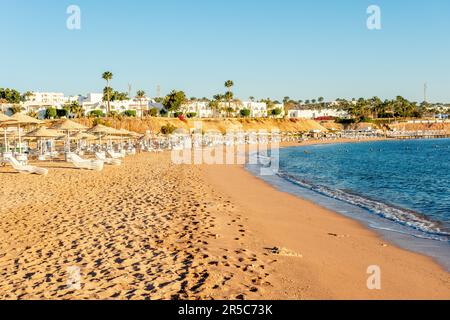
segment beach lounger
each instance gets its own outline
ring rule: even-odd
[[[126,153],[129,155],[136,155],[136,149],[132,148],[134,149],[130,149],[126,150]]]
[[[103,170],[104,162],[100,160],[92,160],[84,159],[77,155],[73,153],[68,153],[67,156],[67,161],[73,163],[76,168],[90,170],[99,171]]]
[[[95,153],[96,159],[97,159],[104,162],[105,163],[109,165],[113,165],[120,166],[122,162],[120,159],[107,158],[104,152],[97,152]]]
[[[114,159],[118,159],[126,157],[124,153],[118,153],[111,150],[108,150],[107,152],[108,156],[109,156]]]
[[[48,170],[44,168],[41,168],[29,165],[24,165],[20,163],[17,159],[12,156],[8,156],[2,160],[10,163],[13,168],[17,171],[21,173],[29,174],[46,175],[48,174]]]

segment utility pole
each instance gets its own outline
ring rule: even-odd
[[[427,92],[428,86],[426,82],[425,81],[424,88],[424,101],[426,104],[427,100]]]

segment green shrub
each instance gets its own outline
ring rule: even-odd
[[[95,118],[93,121],[93,126],[100,125],[104,125],[107,123],[101,118]]]
[[[161,109],[160,112],[159,111],[161,117],[167,117],[168,115],[168,111],[165,109]]]
[[[137,116],[136,110],[127,110],[123,112],[123,115],[127,117],[136,117],[136,114]]]
[[[168,134],[172,134],[177,128],[171,124],[169,123],[166,125],[161,127],[160,132],[161,130],[161,133],[166,135]]]
[[[181,112],[175,112],[174,115],[175,118],[178,118],[184,114]]]
[[[46,109],[46,111],[45,118],[48,119],[53,119],[57,117],[57,109],[53,107],[50,107]]]
[[[149,115],[147,116],[153,117],[157,117],[159,112],[159,110],[155,107],[150,109],[149,109],[147,113]]]
[[[101,118],[99,117],[103,117],[106,115],[102,112],[104,111],[98,110],[94,110],[90,112],[89,111],[89,116],[92,117]]]
[[[344,118],[337,118],[335,121],[335,122],[340,124],[347,125],[356,123],[356,120],[352,118],[348,119]]]
[[[117,111],[110,111],[107,115],[108,117],[115,118],[120,115],[119,114]]]
[[[271,110],[270,114],[273,116],[277,116],[281,115],[283,110],[279,108],[275,108]]]
[[[375,121],[371,118],[369,117],[365,117],[364,116],[360,117],[359,121],[362,122],[368,123],[372,123]]]
[[[60,118],[67,117],[68,113],[69,112],[65,109],[59,109],[55,110],[57,111],[57,117]]]
[[[240,115],[243,117],[249,117],[251,113],[252,112],[248,109],[244,109],[240,110]]]
[[[197,113],[193,112],[189,112],[191,113],[187,113],[186,116],[188,118],[195,118],[197,115]]]

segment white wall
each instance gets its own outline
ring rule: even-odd
[[[333,109],[311,110],[313,109],[303,109],[301,110],[289,110],[288,115],[289,118],[296,118],[313,119],[321,117],[336,117],[345,118],[349,116],[347,112],[339,110]]]

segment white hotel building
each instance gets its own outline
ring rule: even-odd
[[[99,110],[106,114],[107,108],[107,102],[103,101],[103,93],[89,93],[85,96],[77,96],[65,97],[63,93],[43,92],[33,92],[22,105],[26,113],[33,111],[37,113],[39,118],[44,118],[46,113],[47,108],[52,107],[59,109],[63,108],[65,104],[77,101],[84,110],[86,116],[92,111]],[[195,113],[197,118],[202,118],[225,117],[230,116],[239,117],[241,110],[246,109],[250,110],[250,117],[255,118],[261,118],[268,117],[269,111],[266,103],[262,102],[245,101],[231,102],[231,104],[224,102],[220,102],[218,111],[212,110],[209,105],[209,101],[189,101],[182,106],[181,110],[184,114]],[[128,110],[135,110],[137,117],[140,117],[142,112],[154,107],[161,109],[160,104],[156,104],[148,98],[145,98],[140,101],[137,99],[132,99],[120,101],[110,101],[111,110],[120,114]],[[279,117],[284,117],[284,109],[282,104],[272,106],[281,109],[282,113]],[[225,111],[230,107],[233,111],[231,112]]]
[[[331,109],[327,108],[328,109],[320,109],[322,110],[314,109],[295,109],[289,110],[288,115],[289,118],[316,119],[322,117],[346,118],[348,118],[349,114],[345,111],[335,109]]]
[[[140,101],[137,99],[132,99],[120,101],[110,101],[110,107],[111,111],[116,112],[120,114],[128,110],[135,110],[137,117],[141,117],[141,112],[148,110],[149,105],[150,101],[148,98],[144,98]],[[86,97],[79,97],[78,101],[84,110],[86,115],[93,111],[100,110],[105,114],[107,110],[107,102],[103,101],[103,93],[88,93]]]
[[[43,92],[32,92],[31,95],[26,98],[22,105],[26,113],[31,112],[36,112],[39,118],[44,118],[47,107],[63,108],[64,104],[71,102],[76,101],[80,98],[78,96],[70,97],[65,97],[63,93]]]
[[[239,116],[241,110],[246,109],[250,110],[250,117],[256,118],[267,117],[268,113],[267,104],[261,102],[243,101],[241,102],[231,102],[230,104],[227,102],[219,102],[219,108],[218,115],[219,115],[225,118],[228,114],[226,111],[230,106],[232,110],[231,116]],[[181,106],[181,111],[185,114],[191,113],[195,113],[197,118],[211,118],[217,115],[209,106],[209,101],[190,101]],[[279,108],[283,110],[283,105],[276,105],[275,108]]]
[[[182,105],[181,110],[184,114],[192,113],[196,114],[195,118],[210,118],[214,117],[214,112],[209,106],[209,102],[207,101],[189,101],[189,102]]]
[[[36,112],[39,118],[44,118],[46,113],[47,108],[52,107],[59,109],[63,108],[65,104],[77,101],[84,110],[86,115],[95,110],[100,110],[104,113],[106,113],[107,107],[107,102],[103,102],[103,93],[88,93],[87,96],[79,96],[65,97],[63,93],[39,92],[33,92],[31,94],[22,105],[25,113],[32,112]],[[148,110],[149,102],[150,102],[146,97],[141,101],[134,99],[119,101],[110,101],[111,111],[121,113],[127,110],[135,110],[138,117],[141,115],[141,110]]]

